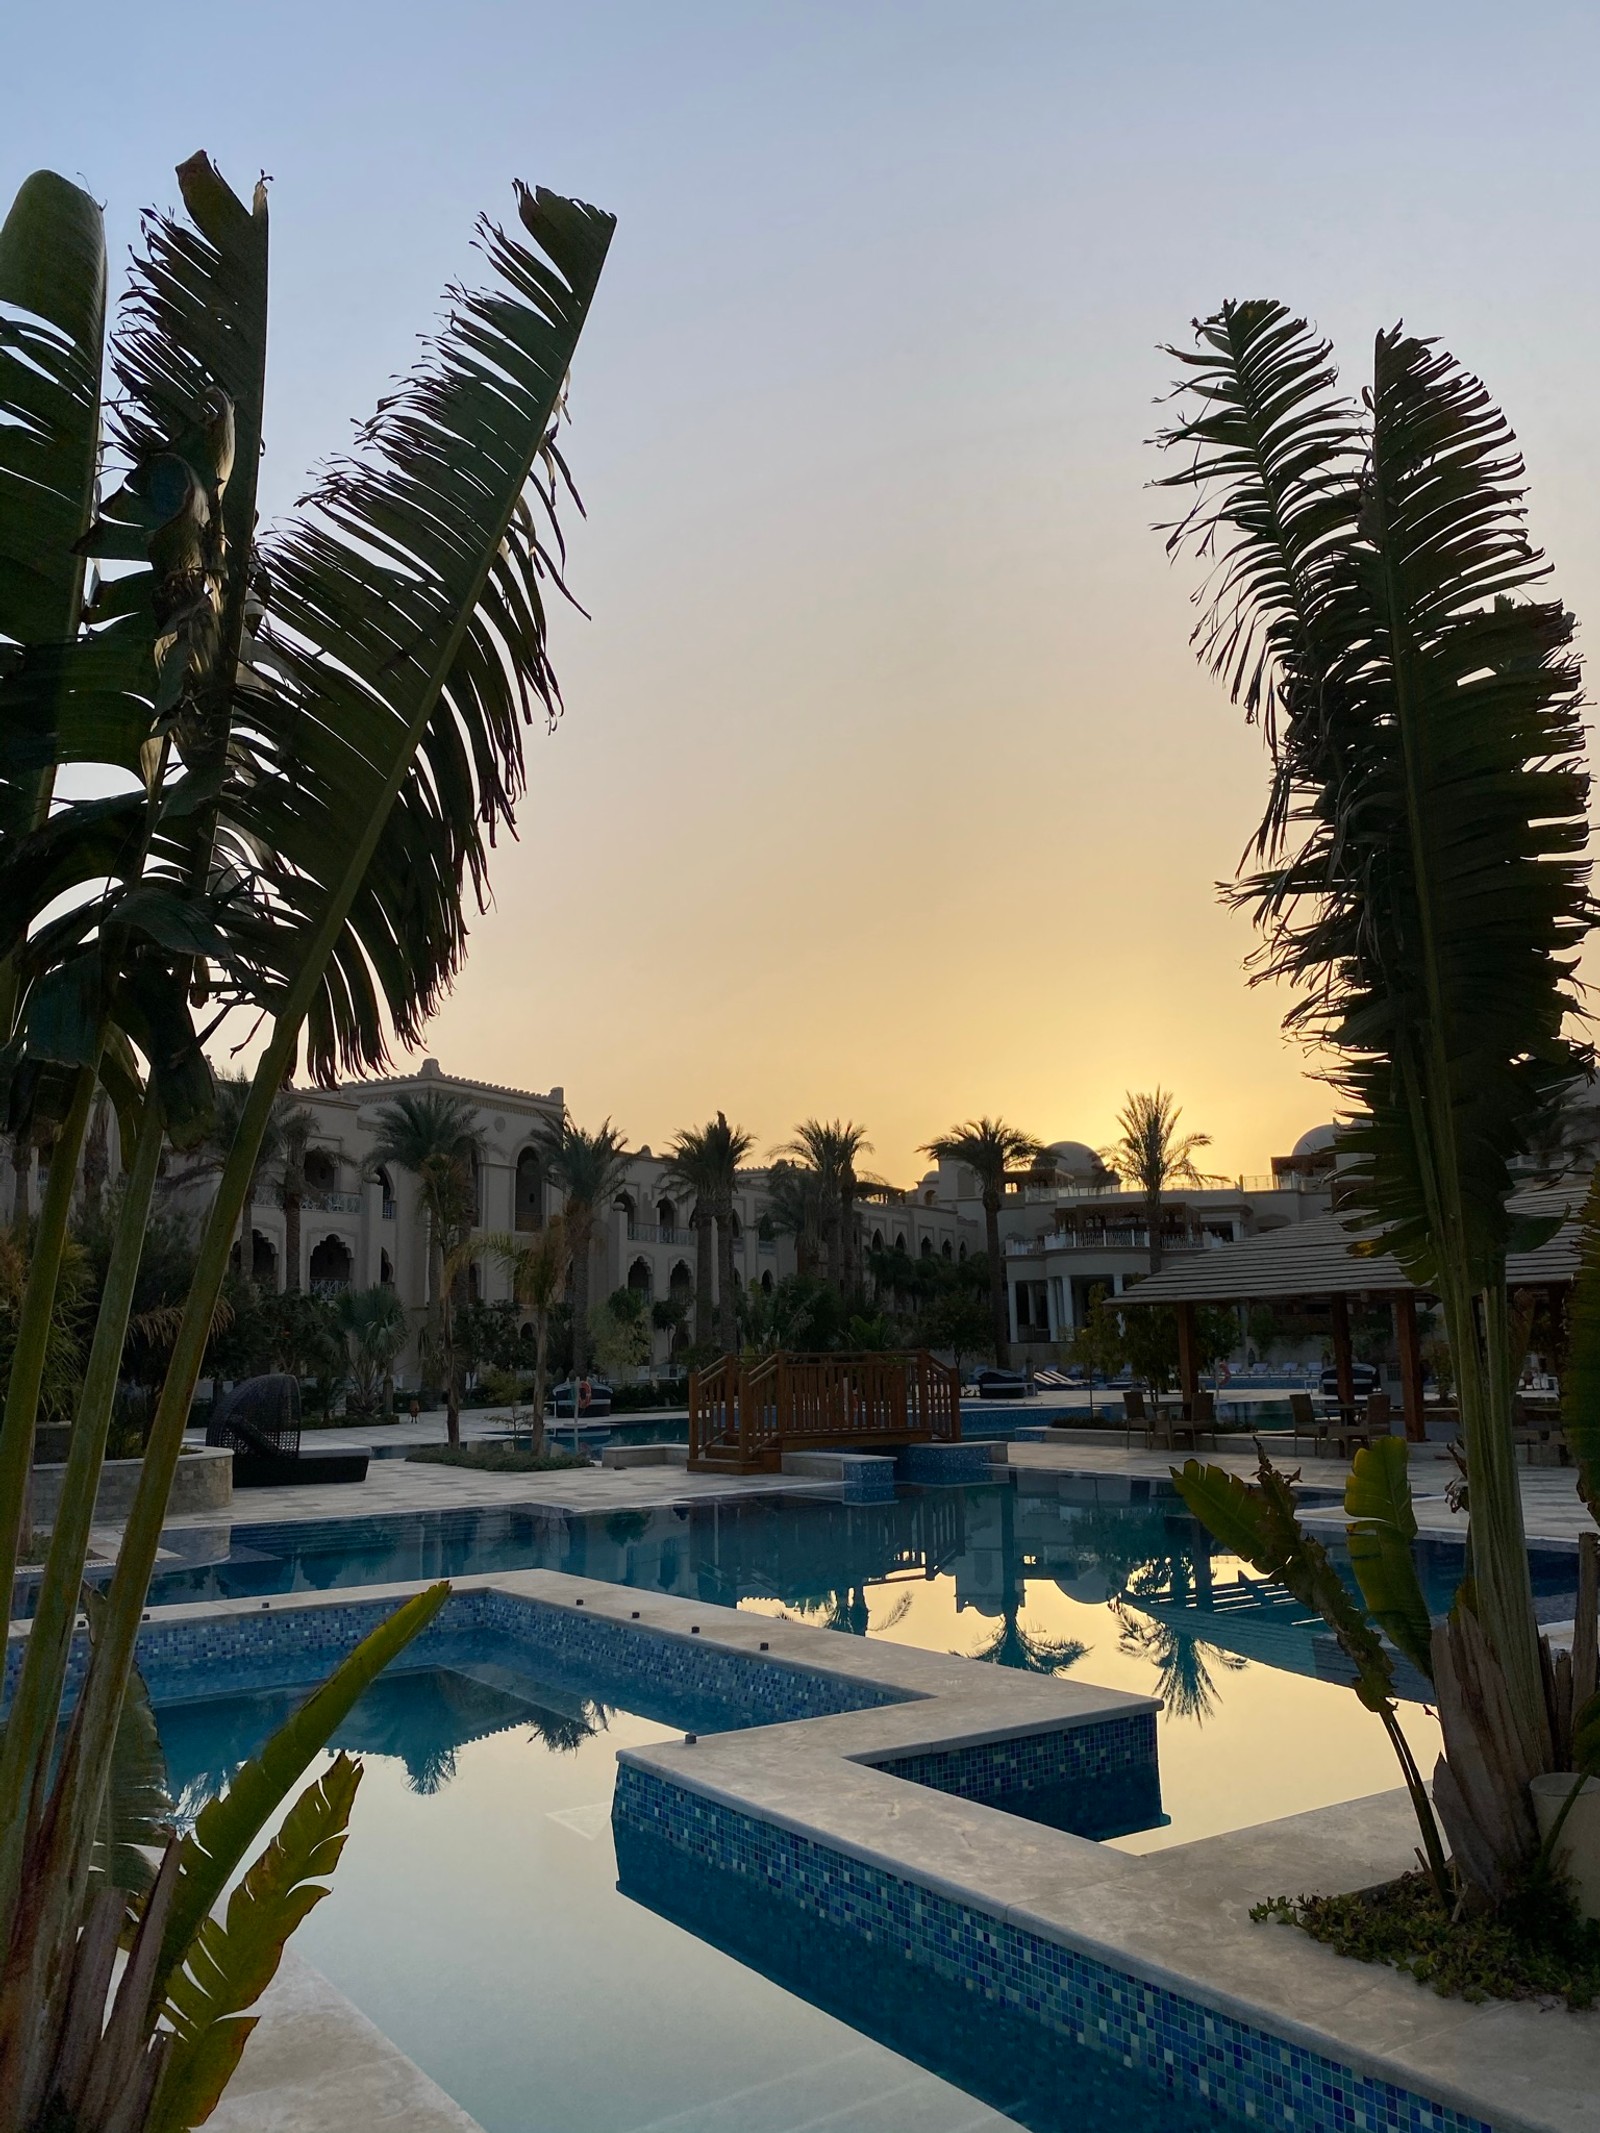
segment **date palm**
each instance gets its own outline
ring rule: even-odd
[[[29,180],[0,233],[0,556],[0,677],[0,1025],[12,1122],[55,1130],[0,1434],[0,1583],[10,1581],[76,1165],[98,1079],[117,1109],[126,1176],[37,1609],[0,1749],[0,2133],[193,2123],[215,2103],[250,2026],[235,2019],[269,1975],[290,1922],[243,1886],[225,1923],[205,1920],[250,1847],[367,1680],[438,1609],[444,1589],[406,1607],[300,1712],[187,1846],[166,1843],[158,1904],[90,1877],[148,1582],[219,1293],[275,1101],[297,1059],[316,1081],[383,1065],[394,1037],[411,1044],[462,960],[468,883],[481,895],[496,830],[510,822],[523,781],[522,722],[558,703],[544,643],[545,533],[560,472],[551,434],[613,225],[583,204],[519,189],[514,230],[483,226],[489,286],[453,292],[441,337],[259,557],[254,544],[266,343],[266,187],[244,203],[201,155],[178,172],[187,219],[148,217],[111,354],[117,384],[105,494],[97,509],[105,266],[100,210],[87,194],[46,172]],[[208,1213],[127,1525],[64,1748],[58,1731],[92,1513],[162,1145],[194,1146],[212,1117],[215,1094],[198,1027],[238,1007],[263,1020],[265,1043]],[[359,1769],[342,1758],[292,1806],[271,1849],[271,1875],[291,1888],[315,1873],[342,1836]],[[107,2028],[70,2015],[106,1999],[119,1940],[129,1950]],[[205,1930],[210,1980],[169,1996]],[[84,596],[84,555],[129,567]],[[56,791],[64,764],[93,766],[92,778]]]
[[[690,1223],[695,1235],[696,1257],[694,1336],[696,1346],[709,1347],[715,1335],[714,1269],[716,1242],[716,1220],[717,1166],[707,1127],[680,1129],[669,1146],[666,1174],[677,1187],[693,1196]]]
[[[738,1168],[753,1146],[753,1137],[741,1128],[730,1125],[721,1109],[703,1131],[717,1225],[718,1251],[718,1338],[725,1353],[733,1353],[737,1346],[737,1298],[734,1263],[733,1230]]]
[[[563,1219],[571,1266],[573,1361],[575,1377],[592,1368],[593,1350],[589,1321],[593,1255],[606,1216],[625,1183],[629,1158],[622,1138],[607,1118],[595,1132],[584,1130],[565,1115],[545,1127],[541,1137],[541,1150],[547,1174],[564,1195]]]
[[[545,1441],[545,1409],[548,1380],[548,1346],[551,1315],[567,1291],[572,1265],[572,1252],[566,1218],[557,1214],[531,1235],[501,1233],[485,1240],[487,1248],[496,1255],[510,1277],[515,1300],[532,1314],[535,1331],[535,1365],[531,1423],[532,1451],[542,1453]]]
[[[797,1126],[793,1136],[780,1152],[814,1174],[820,1202],[822,1238],[828,1277],[844,1296],[858,1292],[861,1274],[856,1199],[861,1180],[856,1159],[871,1147],[864,1128],[849,1121],[807,1119]]]
[[[460,1374],[455,1333],[455,1292],[476,1219],[476,1161],[485,1145],[471,1100],[449,1091],[425,1090],[382,1105],[374,1115],[375,1137],[368,1155],[368,1171],[391,1166],[411,1174],[418,1181],[420,1210],[427,1225],[431,1325],[445,1379],[448,1442],[455,1448],[460,1442]]]
[[[996,1363],[1005,1368],[1009,1361],[1009,1307],[1005,1269],[1001,1252],[998,1218],[1009,1170],[1044,1153],[1041,1143],[1002,1119],[981,1117],[956,1127],[925,1145],[921,1151],[937,1162],[954,1162],[971,1170],[978,1178],[984,1215],[990,1294],[990,1312]]]
[[[1563,1027],[1577,1006],[1573,969],[1588,925],[1586,778],[1573,618],[1557,599],[1534,595],[1547,567],[1527,536],[1525,473],[1512,430],[1482,384],[1436,344],[1394,328],[1376,337],[1371,382],[1358,400],[1340,391],[1330,346],[1281,302],[1227,302],[1180,352],[1179,418],[1160,441],[1182,458],[1167,484],[1195,494],[1168,547],[1203,552],[1214,574],[1194,640],[1198,655],[1266,734],[1272,773],[1264,816],[1232,896],[1261,927],[1257,972],[1299,989],[1287,1025],[1329,1047],[1353,1121],[1340,1133],[1342,1203],[1440,1304],[1454,1358],[1469,1481],[1471,1578],[1431,1649],[1446,1747],[1433,1790],[1462,1871],[1492,1896],[1524,1870],[1535,1840],[1526,1782],[1552,1764],[1565,1725],[1550,1705],[1532,1600],[1511,1424],[1520,1345],[1506,1288],[1506,1255],[1545,1234],[1511,1214],[1512,1158],[1539,1138],[1590,1062]]]
[[[1162,1210],[1164,1193],[1175,1186],[1201,1187],[1216,1181],[1200,1171],[1193,1156],[1211,1143],[1209,1134],[1177,1132],[1181,1111],[1170,1094],[1158,1086],[1153,1092],[1129,1093],[1118,1119],[1119,1134],[1115,1144],[1100,1153],[1107,1164],[1145,1196],[1150,1272],[1159,1272],[1162,1260]]]

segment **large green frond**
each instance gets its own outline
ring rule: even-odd
[[[1387,1435],[1358,1450],[1345,1487],[1346,1547],[1362,1598],[1372,1618],[1427,1679],[1432,1680],[1432,1622],[1411,1551],[1418,1531],[1408,1472],[1409,1452],[1405,1439]]]
[[[266,548],[272,604],[256,678],[238,722],[260,774],[243,771],[229,796],[230,854],[269,893],[278,922],[267,952],[287,993],[314,942],[333,931],[332,951],[310,1007],[306,1053],[318,1078],[380,1063],[387,1055],[386,1017],[403,1041],[414,1039],[456,970],[465,942],[461,887],[468,878],[481,898],[494,835],[511,824],[524,779],[523,728],[534,715],[553,716],[560,702],[546,649],[544,594],[558,564],[529,507],[530,488],[547,525],[554,525],[553,422],[614,225],[607,214],[519,186],[520,231],[484,224],[480,237],[496,279],[488,289],[451,291],[452,316],[421,371],[384,403],[363,434],[357,458],[334,465],[307,499],[307,513]]]

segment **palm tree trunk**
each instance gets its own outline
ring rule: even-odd
[[[450,1284],[442,1283],[440,1295],[441,1313],[441,1346],[445,1369],[447,1440],[452,1449],[460,1448],[460,1398],[454,1330],[454,1301]]]
[[[298,1293],[302,1288],[301,1271],[302,1204],[299,1189],[287,1188],[284,1194],[285,1235],[284,1291]]]
[[[735,1303],[734,1263],[731,1203],[719,1203],[717,1211],[717,1234],[719,1285],[718,1308],[718,1339],[724,1353],[732,1355],[737,1349],[737,1325]]]
[[[588,1374],[591,1362],[589,1328],[589,1317],[593,1239],[591,1222],[586,1212],[577,1223],[578,1243],[573,1253],[571,1278],[572,1302],[573,1374],[575,1387],[578,1379]],[[574,1415],[576,1419],[576,1389],[574,1395]]]
[[[1009,1304],[1000,1244],[997,1197],[986,1191],[983,1197],[989,1275],[991,1314],[996,1362],[1000,1368],[1008,1368],[1010,1355],[1009,1324]]]
[[[539,1310],[535,1312],[536,1348],[533,1390],[533,1409],[530,1432],[531,1449],[535,1456],[542,1455],[545,1448],[545,1406],[547,1394],[548,1362],[548,1310]]]
[[[715,1335],[714,1271],[715,1237],[712,1212],[697,1200],[692,1219],[696,1242],[695,1339],[697,1346],[709,1346]]]
[[[1148,1261],[1150,1274],[1159,1273],[1162,1262],[1162,1205],[1159,1187],[1147,1195],[1146,1206],[1148,1237]]]

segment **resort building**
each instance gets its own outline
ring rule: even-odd
[[[1081,1142],[1063,1140],[1049,1144],[1041,1161],[1009,1177],[998,1220],[1010,1303],[1012,1341],[1038,1362],[1054,1356],[1086,1320],[1096,1289],[1114,1297],[1150,1272],[1149,1206],[1143,1194],[1129,1190],[1098,1154]],[[1160,1250],[1164,1264],[1328,1212],[1332,1182],[1334,1130],[1330,1124],[1306,1133],[1289,1156],[1274,1159],[1271,1174],[1167,1191],[1162,1195]],[[948,1207],[983,1239],[982,1189],[974,1172],[948,1161],[925,1174],[917,1194],[926,1207]]]

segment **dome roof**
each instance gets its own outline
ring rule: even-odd
[[[1048,1153],[1056,1159],[1056,1169],[1071,1175],[1099,1175],[1105,1167],[1098,1155],[1085,1144],[1069,1140],[1061,1140],[1048,1145]]]
[[[1292,1152],[1293,1159],[1305,1158],[1330,1152],[1335,1144],[1337,1130],[1334,1124],[1328,1123],[1310,1129],[1298,1139]]]

